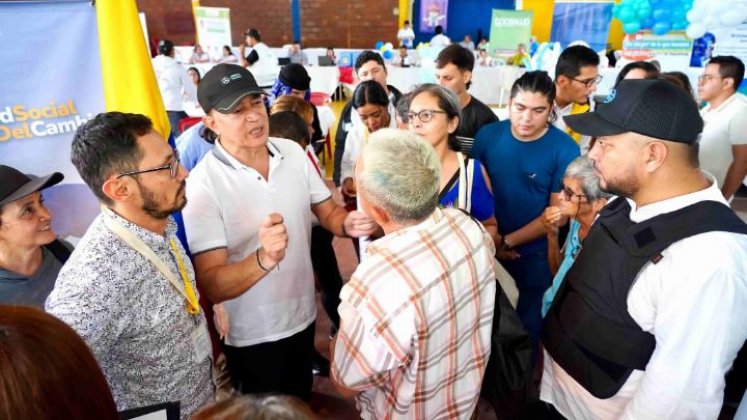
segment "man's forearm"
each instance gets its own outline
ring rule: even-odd
[[[724,179],[724,182],[721,188],[722,193],[726,199],[731,198],[737,191],[747,175],[747,162],[741,162],[733,161],[730,166]]]
[[[276,267],[269,268],[266,259],[263,263],[264,270],[259,264],[256,250],[242,260],[237,262],[211,268],[207,270],[198,277],[201,286],[212,303],[217,304],[227,300],[235,298],[247,291],[255,285],[269,273],[266,269],[272,270]],[[263,258],[263,254],[260,250],[259,258]]]

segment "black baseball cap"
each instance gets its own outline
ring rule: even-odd
[[[310,83],[311,79],[303,65],[295,63],[290,63],[282,68],[278,76],[278,79],[285,84],[293,89],[307,91],[310,87]]]
[[[564,120],[571,129],[581,134],[597,137],[615,135],[632,132],[662,140],[691,144],[696,142],[703,128],[703,122],[694,99],[685,90],[671,82],[664,80],[623,80],[614,88],[603,102],[598,104],[593,112],[566,116]]]
[[[251,95],[263,94],[265,92],[258,85],[252,74],[246,68],[233,64],[218,64],[208,71],[201,80],[198,89],[197,95],[199,104],[206,113],[213,109],[222,113],[230,113],[241,101],[245,97]]]
[[[64,179],[64,175],[58,171],[44,177],[37,177],[26,175],[12,167],[4,165],[0,165],[0,206],[19,199],[33,193],[50,187],[58,183]]]

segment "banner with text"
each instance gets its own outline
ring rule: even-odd
[[[528,46],[531,34],[533,15],[533,11],[521,11],[497,9],[493,9],[492,15],[489,46],[489,53],[492,55],[511,55],[516,51],[518,44],[522,43]]]
[[[54,216],[52,227],[61,238],[80,237],[100,210],[96,199],[81,179],[70,161],[70,144],[76,129],[86,121],[104,109],[96,14],[90,1],[67,1],[63,2],[0,2],[0,47],[8,64],[0,67],[0,164],[9,165],[23,172],[40,176],[57,171],[65,175],[64,182],[43,192],[45,199]],[[41,54],[30,53],[34,51],[45,51]]]
[[[230,15],[230,9],[226,8],[212,7],[204,7],[200,6],[194,8],[197,35],[203,50],[209,54],[211,58],[216,60],[222,57],[222,49],[224,45],[232,46]]]
[[[661,68],[665,71],[670,71],[689,67],[693,45],[693,41],[683,32],[673,32],[663,35],[656,35],[648,31],[644,31],[634,34],[629,34],[624,36],[623,45],[622,58],[630,61],[651,60],[656,60],[661,64]]]

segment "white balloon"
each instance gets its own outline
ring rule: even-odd
[[[700,38],[704,35],[706,31],[706,26],[701,23],[691,23],[686,30],[686,34],[689,38],[694,39]]]
[[[387,42],[384,46],[385,46],[385,50],[392,50],[393,48],[393,44],[391,42]]]
[[[694,8],[688,12],[686,16],[688,21],[691,23],[699,22],[703,20],[704,16],[704,12],[703,9],[696,9]]]

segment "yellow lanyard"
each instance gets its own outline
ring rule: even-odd
[[[574,115],[584,113],[590,110],[590,104],[581,104],[573,103],[570,115]],[[574,139],[577,144],[580,142],[582,135],[574,131],[570,127],[566,127],[567,133]]]
[[[198,300],[189,280],[186,269],[181,256],[173,239],[170,239],[170,246],[176,257],[177,264],[183,281],[186,297],[186,310],[191,315],[197,315],[200,311]]]

